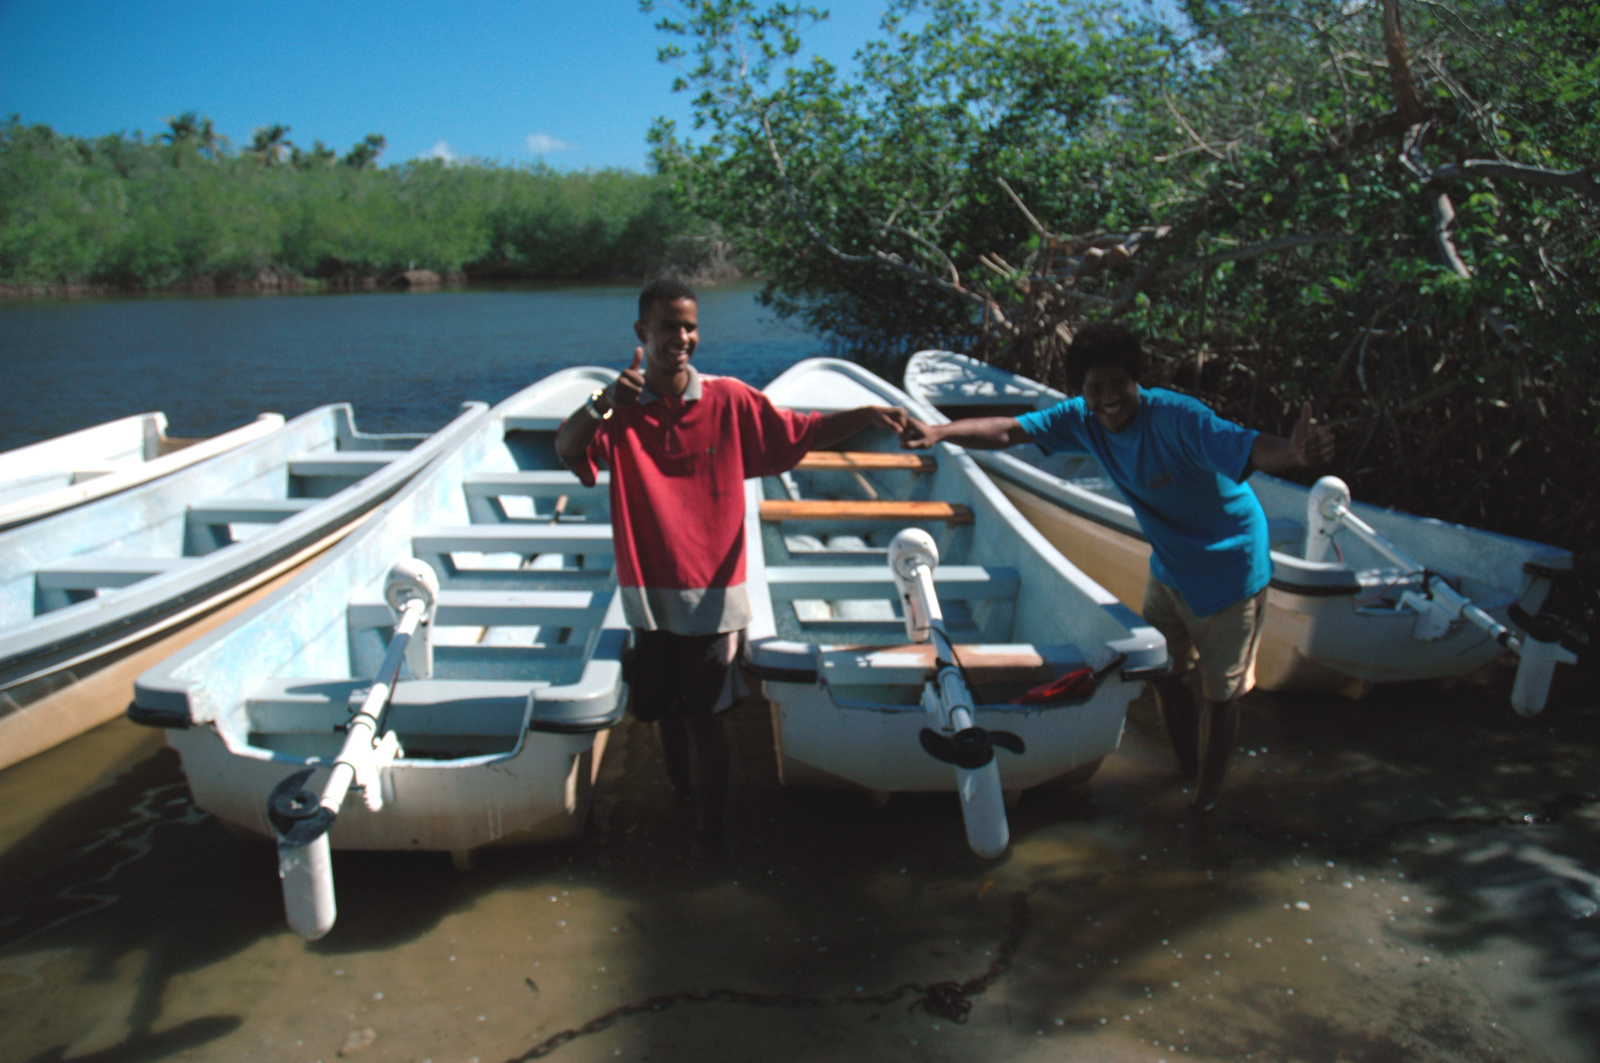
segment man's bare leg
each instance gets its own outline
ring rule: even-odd
[[[730,746],[723,719],[719,713],[690,714],[682,719],[688,730],[689,763],[693,785],[697,828],[701,835],[711,838],[721,838],[722,820],[729,780]]]
[[[1182,677],[1168,675],[1154,680],[1159,709],[1181,771],[1185,776],[1193,776],[1199,771],[1201,712],[1197,699]]]
[[[682,718],[673,717],[657,721],[654,726],[661,745],[666,771],[674,793],[680,798],[689,799],[695,790],[692,780],[689,731]]]
[[[1206,702],[1201,714],[1199,733],[1199,767],[1194,806],[1200,813],[1208,813],[1214,810],[1223,785],[1240,727],[1240,703],[1236,698],[1225,702]]]

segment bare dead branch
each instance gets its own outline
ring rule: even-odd
[[[997,181],[1003,189],[1027,219],[1036,233],[1042,237],[1053,240],[1060,239],[1043,226],[1005,179],[1004,177],[997,177]]]
[[[892,222],[875,223],[880,231],[898,234],[910,240],[929,251],[941,261],[948,272],[950,283],[959,287],[961,280],[959,270],[944,250],[935,243],[922,235]]]
[[[1183,115],[1179,112],[1167,93],[1163,89],[1162,98],[1168,110],[1193,141],[1196,150],[1203,150],[1220,160],[1225,160],[1226,156],[1209,145],[1193,128]]]
[[[1460,256],[1451,235],[1456,216],[1449,196],[1441,190],[1435,190],[1432,194],[1432,208],[1434,220],[1436,243],[1440,258],[1445,267],[1461,279],[1470,280],[1473,275]]]

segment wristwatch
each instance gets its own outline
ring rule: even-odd
[[[605,389],[600,388],[593,391],[586,401],[583,408],[595,421],[602,421],[611,417],[614,412],[614,407],[608,408],[602,413],[597,404],[597,400],[605,393]]]

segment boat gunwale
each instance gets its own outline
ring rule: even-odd
[[[390,499],[452,439],[489,410],[487,404],[468,401],[448,423],[418,441],[406,457],[387,464],[318,503],[278,523],[271,531],[239,541],[133,585],[128,593],[108,602],[101,616],[67,615],[65,609],[38,615],[9,634],[21,644],[29,627],[44,631],[63,626],[69,630],[0,656],[0,694],[114,650],[132,631],[163,631],[162,622],[217,598],[219,604],[227,592],[325,539]],[[354,414],[349,402],[319,406],[282,425],[278,429],[228,453],[237,455],[253,445],[264,445],[279,432],[341,414],[354,432]],[[127,499],[112,494],[92,504],[119,505]],[[42,525],[30,523],[1,531],[24,533]],[[375,439],[414,437],[413,433],[357,437]],[[151,481],[137,489],[155,488],[160,481]],[[0,633],[0,649],[8,639]],[[202,468],[204,461],[184,471]]]

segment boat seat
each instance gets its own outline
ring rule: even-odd
[[[821,450],[809,452],[795,467],[802,470],[841,470],[850,471],[904,469],[919,472],[932,472],[938,467],[933,455],[898,452],[851,452]]]
[[[765,500],[760,503],[760,517],[763,522],[773,523],[804,520],[845,521],[857,520],[914,522],[943,521],[949,524],[970,524],[973,520],[972,512],[967,505],[940,501],[846,500],[825,500]]]
[[[1029,684],[1046,681],[1084,663],[1081,653],[1073,646],[1043,646],[1032,644],[958,644],[954,647],[957,659],[972,684],[986,686]],[[821,676],[832,685],[867,685],[917,683],[936,674],[935,651],[931,643],[884,646],[827,646],[820,651]]]
[[[498,524],[482,524],[423,526],[413,533],[413,550],[420,557],[458,552],[538,554],[547,553],[577,554],[600,553],[610,554],[613,549],[611,527],[607,524],[592,523],[574,524]]]
[[[610,592],[581,590],[494,591],[445,589],[440,592],[434,623],[438,626],[594,627],[602,621],[611,598]],[[346,610],[351,631],[391,627],[395,621],[394,614],[382,599],[375,596],[353,599]]]
[[[888,565],[878,566],[825,565],[769,566],[766,573],[773,600],[815,599],[828,600],[868,598],[896,599],[897,591]],[[1020,583],[1018,573],[1012,568],[971,565],[945,565],[934,570],[934,582],[941,599],[1015,599]]]
[[[458,553],[489,554],[510,554],[525,557],[551,554],[567,556],[613,555],[611,525],[596,523],[528,523],[518,522],[428,526],[417,528],[413,534],[412,547],[415,556],[433,565],[439,574],[452,576],[462,569],[450,555]]]
[[[475,523],[492,523],[531,519],[537,520],[582,519],[609,503],[609,474],[601,473],[593,487],[584,487],[573,473],[562,470],[539,470],[480,473],[470,473],[463,478],[462,484],[470,518]],[[508,506],[508,500],[551,500],[544,512],[539,512],[532,501],[521,501]]]
[[[91,598],[97,590],[121,588],[169,571],[185,563],[184,557],[116,557],[88,556],[60,560],[43,565],[35,572],[36,606],[38,613],[48,612]]]
[[[503,418],[503,430],[508,433],[515,431],[544,432],[557,432],[565,420],[565,416],[509,415]]]
[[[573,473],[561,470],[538,470],[510,472],[471,473],[463,477],[462,486],[467,497],[506,496],[549,497],[564,495],[605,495],[609,485],[609,473],[599,472],[595,487],[585,487]]]
[[[208,499],[191,503],[186,509],[185,540],[184,552],[190,556],[203,555],[235,541],[229,525],[236,523],[269,524],[279,522],[302,512],[320,502],[317,498],[241,498]]]
[[[319,503],[320,499],[306,498],[221,498],[204,500],[190,504],[187,508],[186,517],[191,524],[204,525],[221,525],[233,523],[275,523],[295,515]]]
[[[409,451],[370,450],[329,453],[325,455],[313,454],[291,458],[287,464],[290,477],[313,478],[362,478],[396,461],[409,456]]]

